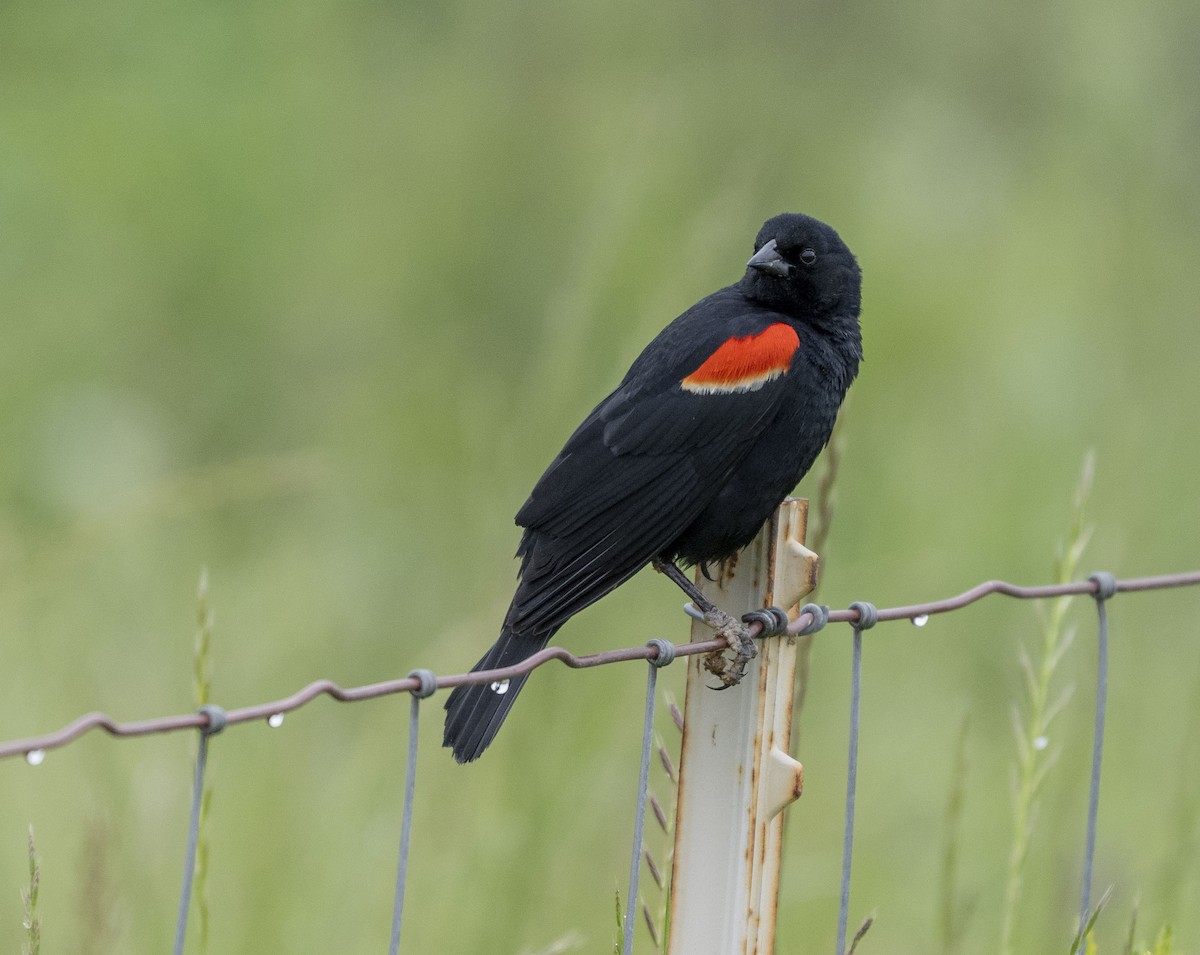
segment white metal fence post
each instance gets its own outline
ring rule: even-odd
[[[669,955],[769,955],[773,952],[782,836],[782,809],[801,795],[802,766],[788,754],[796,660],[795,637],[761,639],[758,654],[740,685],[721,692],[708,688],[717,681],[704,669],[702,655],[689,657],[672,882]],[[788,609],[794,619],[800,599],[816,586],[817,557],[804,546],[808,501],[789,498],[755,540],[714,583],[696,575],[705,595],[734,616],[774,604]],[[692,642],[711,639],[712,631],[698,621],[692,628]]]

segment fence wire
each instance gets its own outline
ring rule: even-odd
[[[680,656],[712,653],[728,646],[724,637],[705,641],[677,645],[657,638],[644,645],[579,656],[559,647],[549,647],[514,666],[438,677],[429,670],[412,670],[407,677],[347,688],[327,679],[316,680],[283,699],[229,710],[210,704],[192,713],[122,723],[99,711],[83,715],[56,732],[0,743],[0,759],[22,756],[34,766],[43,761],[46,751],[67,745],[95,728],[119,739],[186,730],[198,730],[199,737],[188,838],[174,950],[179,955],[184,948],[207,755],[211,739],[229,725],[264,720],[274,725],[286,714],[325,694],[338,702],[357,702],[405,692],[412,694],[405,793],[390,945],[392,955],[399,950],[415,787],[419,703],[440,689],[514,679],[556,659],[574,670],[634,660],[650,662],[627,912],[625,918],[622,955],[632,955],[634,914],[636,909],[650,746],[653,730],[655,671]],[[859,731],[863,632],[880,622],[906,619],[917,622],[932,615],[956,611],[994,593],[1019,599],[1041,599],[1088,594],[1095,599],[1098,616],[1097,693],[1085,855],[1081,895],[1080,934],[1089,916],[1107,685],[1108,624],[1105,603],[1117,594],[1200,585],[1200,570],[1182,573],[1120,580],[1108,573],[1093,574],[1085,581],[1053,585],[1021,586],[998,580],[984,582],[958,595],[931,602],[881,609],[867,602],[856,602],[841,611],[807,604],[785,630],[788,635],[816,632],[830,622],[850,623],[854,641],[846,809],[837,955],[844,955],[848,914]],[[755,621],[749,627],[752,638],[761,635],[764,624]]]
[[[82,715],[56,732],[0,743],[0,759],[22,756],[39,761],[46,751],[65,745],[96,728],[114,737],[133,737],[208,727],[209,715],[198,712],[121,723],[105,713],[94,712]],[[277,700],[225,711],[226,725],[277,719],[325,694],[338,702],[357,702],[420,689],[420,680],[410,676],[347,688],[327,679],[317,679],[289,696]],[[995,593],[1020,599],[1042,599],[1074,595],[1096,595],[1098,584],[1090,580],[1058,585],[1021,586],[998,580],[984,582],[958,595],[942,600],[878,610],[878,621],[908,620],[958,610]],[[556,659],[574,670],[628,661],[652,659],[658,651],[645,645],[580,656],[559,647],[549,647],[510,667],[435,677],[437,690],[472,684],[485,684],[524,675]],[[1115,580],[1116,594],[1199,585],[1200,570],[1175,574]],[[727,647],[723,637],[707,641],[675,645],[676,656],[707,654]],[[828,622],[857,622],[857,609],[829,610]],[[812,615],[805,613],[789,623],[787,634],[796,635],[814,623]],[[759,636],[762,624],[750,625],[751,636]]]

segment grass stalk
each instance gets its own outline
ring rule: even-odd
[[[836,507],[836,482],[845,444],[842,433],[844,414],[839,414],[828,445],[821,459],[815,498],[815,520],[806,546],[821,558],[821,570],[826,568],[825,547],[833,521]],[[796,687],[793,703],[792,746],[798,746],[802,712],[806,701],[811,674],[811,658],[814,634],[797,637],[797,664]],[[818,586],[805,598],[805,602],[815,601],[819,586],[819,575]]]
[[[210,702],[212,685],[211,643],[215,618],[208,602],[208,573],[206,568],[202,568],[197,588],[197,612],[193,659],[193,699],[197,708]],[[210,912],[207,889],[207,876],[209,865],[209,842],[207,836],[207,820],[211,810],[212,786],[206,781],[201,797],[194,877],[194,899],[196,910],[197,938],[198,952],[207,952],[210,923]]]
[[[651,854],[649,849],[645,849],[645,860],[659,891],[659,903],[653,912],[643,900],[642,912],[655,949],[665,954],[669,935],[671,874],[673,866],[674,842],[674,830],[678,801],[678,771],[661,736],[656,739],[657,752],[669,795],[666,807],[661,806],[655,797],[651,796],[653,813],[662,836],[660,863]],[[665,700],[672,718],[672,725],[682,734],[683,717],[670,693],[665,693]]]
[[[968,747],[970,716],[965,714],[960,725],[953,772],[946,807],[946,833],[942,859],[940,883],[940,925],[941,947],[944,955],[953,955],[963,949],[963,936],[965,925],[973,905],[959,899],[958,886],[959,853],[968,771]]]
[[[37,911],[37,907],[40,883],[40,860],[36,853],[33,827],[30,824],[28,832],[28,859],[29,885],[21,891],[23,910],[23,919],[22,924],[26,934],[26,938],[22,945],[22,955],[40,955],[41,923]]]
[[[1013,935],[1023,887],[1024,870],[1036,823],[1040,791],[1056,758],[1057,750],[1049,746],[1049,733],[1053,719],[1067,703],[1069,692],[1055,690],[1055,673],[1073,638],[1073,631],[1066,627],[1066,615],[1073,598],[1063,597],[1038,606],[1042,623],[1040,652],[1035,660],[1023,647],[1020,656],[1025,695],[1024,707],[1014,705],[1013,717],[1017,754],[1013,785],[1013,834],[1005,886],[1000,949],[1001,955],[1012,955]],[[1085,511],[1094,478],[1094,454],[1090,451],[1085,457],[1073,500],[1071,525],[1059,549],[1054,578],[1059,584],[1073,580],[1092,531],[1085,521]]]

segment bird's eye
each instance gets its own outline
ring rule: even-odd
[[[810,265],[814,264],[817,258],[816,252],[810,248],[805,248],[800,253],[799,258],[802,263],[806,265]]]

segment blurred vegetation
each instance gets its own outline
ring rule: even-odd
[[[128,719],[189,709],[196,574],[207,565],[220,640],[212,647],[212,699],[230,707],[277,697],[320,675],[350,684],[427,668],[461,671],[493,640],[514,580],[512,515],[560,443],[657,329],[700,296],[738,277],[760,221],[782,210],[808,211],[837,226],[864,266],[866,364],[850,398],[823,601],[892,604],[944,596],[991,577],[1045,582],[1085,448],[1097,450],[1088,567],[1129,576],[1197,567],[1200,247],[1200,6],[1175,0],[896,4],[442,3],[305,0],[227,4],[11,0],[0,8],[0,737],[47,731],[92,708]],[[417,952],[596,951],[611,943],[613,888],[624,884],[638,752],[641,670],[613,667],[534,679],[500,740],[479,764],[461,769],[442,753],[432,707],[425,734],[404,945]],[[867,637],[853,913],[878,915],[862,950],[923,954],[940,929],[947,806],[964,712],[971,714],[955,876],[971,917],[954,928],[963,952],[996,951],[1010,837],[1011,705],[1023,692],[1017,646],[1037,639],[1031,607],[997,599],[915,629],[891,623]],[[406,700],[343,707],[320,701],[273,729],[245,727],[213,742],[207,885],[212,952],[380,951],[387,937],[398,834]],[[48,951],[161,951],[174,926],[194,738],[114,742],[95,734],[38,765],[0,764],[0,948],[19,949],[30,823],[47,873],[37,904]],[[1118,950],[1135,896],[1149,932],[1170,921],[1183,950],[1200,948],[1200,668],[1191,631],[1196,593],[1114,599],[1111,691],[1096,887],[1115,886],[1095,934],[1101,951]],[[835,629],[815,642],[802,737],[807,790],[791,814],[778,932],[782,951],[831,947],[836,919],[849,643]],[[1080,689],[1053,725],[1058,764],[1043,788],[1011,948],[1065,951],[1074,927],[1090,748],[1091,608],[1079,601],[1065,622],[1081,631],[1055,678]],[[677,593],[647,574],[572,622],[560,639],[581,652],[685,632]]]

